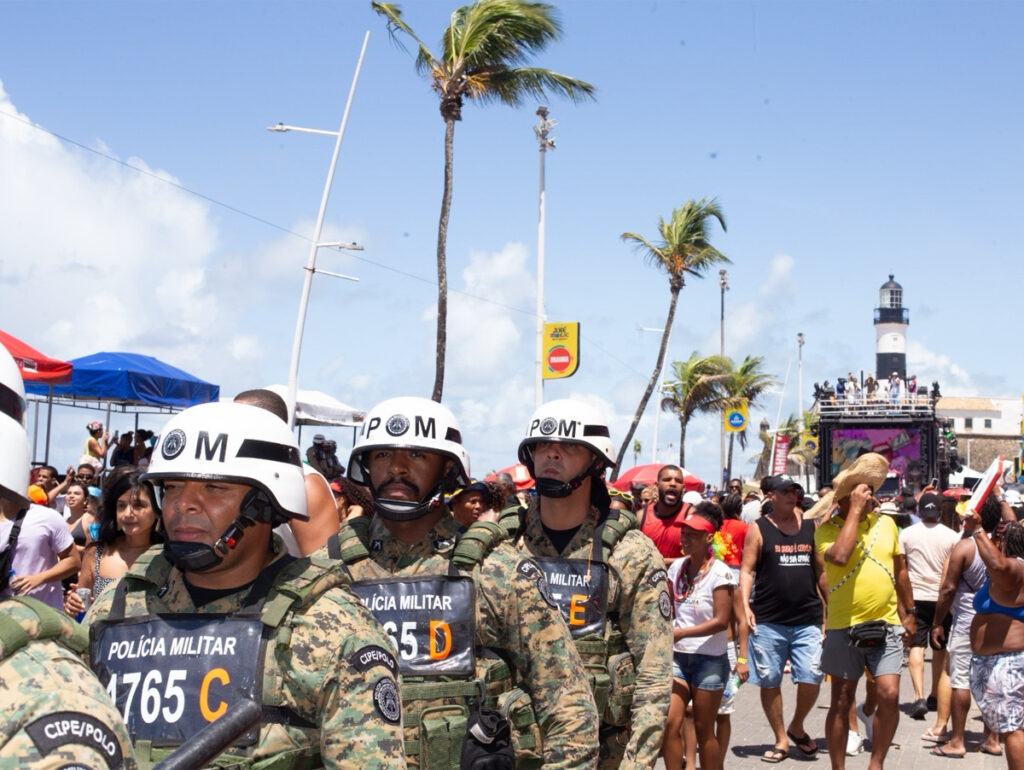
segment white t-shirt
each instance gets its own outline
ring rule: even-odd
[[[673,626],[678,628],[694,626],[709,620],[714,616],[713,599],[714,590],[722,586],[735,586],[732,570],[723,562],[717,559],[712,559],[709,568],[690,589],[685,599],[680,600],[680,575],[688,560],[687,556],[674,562],[668,569],[668,579],[675,601]],[[727,646],[727,632],[724,630],[707,636],[683,638],[674,643],[674,650],[678,652],[711,655],[725,655]]]
[[[899,547],[907,562],[907,569],[915,601],[937,601],[943,568],[951,550],[960,538],[959,534],[937,521],[922,521],[903,530],[899,536]]]
[[[35,575],[53,566],[60,558],[59,554],[73,544],[73,538],[61,515],[52,509],[32,503],[25,516],[15,548],[12,565],[15,575]],[[59,610],[63,610],[63,594],[61,582],[57,580],[43,584],[27,594]],[[6,547],[14,521],[4,521],[0,526],[0,548]],[[2,595],[9,596],[14,593],[8,588]]]

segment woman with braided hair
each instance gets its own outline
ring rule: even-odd
[[[1004,743],[1008,767],[1015,768],[1024,766],[1024,622],[1024,528],[1017,521],[1010,507],[1003,501],[1001,507],[1004,528],[999,546],[993,543],[980,525],[980,513],[968,509],[964,519],[964,534],[975,538],[978,553],[986,566],[990,578],[976,593],[973,602],[976,613],[970,629],[970,638],[973,655],[970,667],[970,689],[988,728],[998,734]],[[992,494],[1001,494],[997,488]]]

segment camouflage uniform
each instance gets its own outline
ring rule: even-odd
[[[361,769],[405,767],[401,724],[394,676],[397,669],[386,635],[362,604],[344,586],[345,579],[335,564],[312,558],[296,560],[281,571],[269,592],[265,608],[286,588],[300,589],[320,580],[332,586],[321,592],[315,591],[312,603],[292,608],[267,643],[262,675],[263,702],[266,708],[268,697],[308,722],[312,727],[263,722],[250,759],[257,768],[291,754],[280,767],[309,767],[309,758],[318,756],[324,767]],[[233,614],[241,611],[249,587],[196,609],[180,573],[154,548],[133,564],[127,575],[126,617],[166,614]],[[100,595],[85,620],[92,625],[110,615],[117,585]],[[286,556],[281,539],[273,537],[274,562]],[[383,652],[370,663],[356,661],[365,651]],[[382,708],[379,695],[384,687],[395,709]],[[227,764],[227,754],[220,757]]]
[[[635,529],[627,532],[612,552],[608,563],[609,580],[607,604],[607,614],[622,632],[636,667],[636,681],[632,704],[628,744],[624,732],[611,729],[607,724],[602,727],[601,767],[653,767],[659,755],[671,694],[672,636],[664,561],[648,538]],[[560,554],[542,529],[538,507],[535,501],[527,511],[525,524],[517,544],[520,550],[535,557],[587,559],[591,553],[598,511],[593,508],[564,551]],[[604,661],[591,661],[584,655],[588,668]]]
[[[0,696],[7,716],[0,719],[0,768],[53,767],[123,768],[133,770],[137,767],[126,728],[103,688],[73,649],[84,650],[86,640],[83,630],[69,618],[37,602],[29,604],[17,599],[4,599],[0,605],[3,629],[0,644]],[[15,639],[20,628],[25,634],[21,640]]]
[[[538,566],[524,560],[505,540],[490,550],[472,572],[476,598],[475,634],[477,647],[504,651],[515,668],[517,682],[529,693],[543,737],[543,767],[548,768],[583,768],[596,766],[598,747],[598,718],[583,666],[557,609],[542,597],[547,589]],[[371,557],[350,566],[353,580],[366,581],[445,575],[449,570],[455,543],[465,529],[447,512],[419,542],[410,546],[395,538],[378,516],[370,522],[367,545]],[[344,523],[339,536],[351,531]]]

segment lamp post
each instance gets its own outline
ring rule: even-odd
[[[535,404],[538,409],[541,405],[543,400],[543,372],[544,290],[545,224],[545,159],[547,151],[555,149],[555,142],[549,131],[557,125],[556,121],[548,119],[548,108],[541,104],[536,112],[539,118],[539,124],[533,128],[539,143],[539,204],[537,248],[537,301],[536,310],[537,320]]]
[[[730,288],[728,284],[728,272],[724,269],[720,269],[719,274],[719,283],[721,291],[720,316],[720,357],[724,357],[724,322],[725,318],[724,307],[724,302],[725,292]],[[720,426],[720,464],[719,476],[723,487],[727,485],[725,465],[725,435],[724,418]]]
[[[804,416],[802,408],[802,349],[805,339],[802,332],[798,332],[797,336],[798,352],[798,424],[801,435],[804,429]]]
[[[321,243],[320,238],[327,205],[338,158],[369,36],[369,30],[366,31],[339,129],[335,131],[297,127],[279,123],[266,129],[277,132],[295,131],[299,132],[335,136],[336,140],[323,191],[306,266],[302,294],[300,300],[290,362],[287,401],[289,427],[294,427],[298,385],[298,370],[304,326],[313,275],[316,271],[316,258],[318,249],[322,246],[335,246],[341,248],[351,248],[354,244],[343,245]],[[350,278],[339,274],[331,274],[340,277]]]

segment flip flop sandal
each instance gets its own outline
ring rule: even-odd
[[[945,734],[941,732],[937,733],[931,728],[928,728],[921,736],[922,741],[945,742],[949,740],[949,735]]]
[[[965,755],[945,752],[940,746],[937,746],[931,750],[930,754],[939,757],[951,759],[963,759]]]
[[[785,751],[774,746],[773,748],[765,752],[765,754],[761,756],[761,761],[774,764],[779,763],[788,758],[788,751]]]
[[[798,738],[787,730],[787,735],[801,753],[806,757],[813,757],[818,753],[819,748],[815,741],[805,732],[803,737]]]

